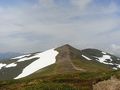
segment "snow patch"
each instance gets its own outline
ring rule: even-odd
[[[84,55],[81,56],[88,60],[92,60],[91,59]]]
[[[107,54],[107,53],[102,51],[102,54]]]
[[[120,60],[120,58],[117,58],[117,60]]]
[[[117,70],[119,68],[113,67],[114,70]]]
[[[40,58],[39,54],[41,53],[37,53],[36,55],[29,57],[25,57],[18,60],[17,62],[20,62],[30,60],[36,58]]]
[[[106,62],[106,61],[108,58],[111,62],[112,60],[110,55],[103,55],[103,57],[95,57],[98,58],[98,61],[105,64],[114,65],[113,63]]]
[[[10,63],[12,64],[9,64],[5,66],[6,68],[15,67],[18,65],[14,63]]]
[[[120,64],[116,64],[118,69],[119,67],[120,69]]]
[[[26,55],[24,55],[13,58],[11,59],[19,59],[32,55],[30,54]]]
[[[2,69],[2,67],[6,66],[6,64],[0,63],[0,69]]]
[[[93,56],[98,59],[95,59],[101,63],[109,65],[113,65],[111,66],[116,65],[112,68],[115,70],[118,70],[116,69],[120,68],[120,64],[112,63],[113,60],[112,59],[110,55],[104,55],[101,57],[97,57]],[[111,62],[107,62],[107,59],[111,60],[109,61]],[[120,60],[118,57],[117,60]]]
[[[35,72],[45,67],[55,63],[56,61],[56,56],[57,56],[59,52],[53,49],[46,51],[42,53],[39,53],[32,57],[32,58],[36,58],[40,57],[40,58],[36,60],[24,68],[21,74],[20,74],[16,77],[13,79],[19,79],[27,76],[30,75]]]

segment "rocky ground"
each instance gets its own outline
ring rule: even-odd
[[[120,90],[120,80],[119,80],[114,77],[113,77],[109,80],[108,80],[100,82],[93,86],[93,90]]]

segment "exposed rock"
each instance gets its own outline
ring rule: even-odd
[[[120,90],[120,80],[116,79],[115,77],[111,77],[111,79],[109,80],[104,81],[100,82],[93,86],[93,90]]]

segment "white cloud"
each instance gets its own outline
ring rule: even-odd
[[[116,3],[112,1],[112,2],[104,6],[96,6],[96,5],[92,7],[95,9],[91,9],[94,11],[91,13],[95,14],[106,15],[116,14],[115,13],[119,12],[119,8],[117,4]],[[97,7],[97,8],[96,9],[96,7]]]
[[[120,45],[118,44],[113,44],[109,47],[111,48],[108,48],[108,52],[109,50],[112,54],[117,55],[118,55],[119,58],[120,56]]]
[[[37,5],[41,5],[41,6],[49,8],[54,6],[55,4],[54,5],[54,0],[38,0],[39,4]]]
[[[120,50],[120,45],[112,44],[111,47],[113,50]]]
[[[87,8],[88,6],[93,0],[71,0],[72,4],[75,6],[79,7],[80,10],[83,10]]]
[[[2,46],[1,46],[0,50],[3,51],[17,51],[24,52],[35,51],[39,51],[44,48],[44,49],[53,48],[53,46],[59,45],[65,43],[70,43],[74,45],[80,45],[84,47],[89,46],[94,46],[98,44],[102,44],[107,42],[108,41],[110,42],[109,43],[113,40],[119,37],[118,35],[114,37],[111,38],[113,39],[106,38],[107,35],[101,36],[97,36],[97,34],[107,32],[109,32],[109,30],[113,30],[119,27],[120,19],[114,16],[114,15],[119,9],[116,4],[111,3],[111,4],[105,7],[96,6],[96,9],[89,5],[94,1],[92,0],[71,0],[72,5],[73,4],[70,8],[64,9],[60,7],[56,7],[56,5],[53,1],[55,0],[41,0],[35,5],[27,5],[22,7],[18,7],[12,8],[13,7],[5,8],[0,8],[0,42]],[[78,16],[78,18],[74,18]],[[113,34],[112,32],[111,37]]]
[[[111,3],[110,4],[107,9],[105,6],[103,9],[103,13],[108,13],[106,14],[115,13],[119,11],[119,10],[118,6],[113,2]]]

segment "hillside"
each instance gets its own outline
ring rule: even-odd
[[[56,87],[60,88],[60,90],[66,89],[75,90],[92,90],[92,85],[100,81],[109,79],[114,74],[118,75],[119,72],[120,58],[103,51],[95,49],[89,49],[79,50],[67,44],[60,47],[53,49],[48,50],[44,52],[39,53],[39,52],[28,54],[13,58],[11,60],[5,61],[1,61],[0,64],[0,81],[1,79],[0,86],[1,86],[0,90],[4,90],[2,89],[5,88],[5,90],[15,90],[20,88],[20,90],[56,90]]]

